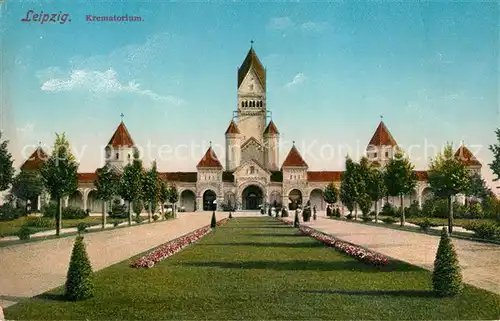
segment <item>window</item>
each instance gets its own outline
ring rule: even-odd
[[[254,174],[255,172],[255,168],[256,167],[252,166],[250,168],[250,174]]]
[[[242,100],[241,105],[241,107],[244,107],[244,102]]]
[[[373,158],[377,158],[377,154],[376,151],[373,155]]]
[[[119,153],[116,153],[115,157],[117,161],[119,158]]]
[[[386,151],[385,153],[385,157],[389,157],[389,152]]]
[[[129,152],[128,157],[129,161],[131,158],[131,154]]]

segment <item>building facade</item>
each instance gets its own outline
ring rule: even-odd
[[[261,204],[276,204],[292,206],[309,201],[320,210],[325,210],[326,205],[323,199],[323,189],[332,181],[340,188],[341,171],[312,171],[294,144],[281,164],[279,154],[280,133],[275,123],[268,119],[266,92],[266,71],[255,52],[251,47],[237,73],[237,107],[225,133],[226,155],[224,167],[210,146],[196,167],[196,171],[188,172],[170,172],[160,173],[161,178],[177,186],[180,195],[179,202],[187,211],[211,210],[214,205],[220,210],[227,206],[243,210],[257,210]],[[122,120],[105,148],[106,162],[120,169],[133,159],[134,141]],[[398,148],[396,141],[382,120],[367,145],[366,156],[374,165],[383,167],[394,155]],[[79,173],[79,186],[77,192],[63,201],[65,205],[79,206],[94,212],[101,212],[102,204],[95,196],[94,181],[97,175],[93,173]],[[404,202],[407,207],[415,200],[420,204],[428,197],[432,195],[427,183],[425,171],[416,171],[418,183],[413,193],[405,198]],[[471,171],[480,171],[481,164],[464,145],[457,150],[455,156],[465,163]],[[31,169],[39,167],[41,163],[39,155],[46,154],[39,147],[21,168]],[[37,200],[38,208],[48,196],[42,196]],[[399,204],[399,199],[388,198],[389,203]],[[388,200],[380,200],[379,208]]]

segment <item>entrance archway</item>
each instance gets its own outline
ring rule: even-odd
[[[261,188],[255,185],[248,185],[242,192],[242,203],[243,210],[258,210],[260,204],[261,206],[263,202],[263,192]]]
[[[302,195],[301,191],[297,189],[294,189],[289,192],[289,198],[290,202],[289,207],[290,210],[294,210],[297,209],[298,206],[302,204]]]
[[[324,211],[326,208],[326,206],[323,195],[323,191],[320,189],[314,189],[313,191],[312,189],[310,196],[311,206],[316,206],[317,210],[320,211]]]
[[[76,190],[68,199],[68,206],[71,207],[79,208],[83,209],[83,197],[82,193],[78,190]]]
[[[212,190],[208,190],[204,192],[203,197],[203,210],[206,211],[212,211],[216,209],[216,204],[213,203],[216,201],[216,193]]]
[[[190,190],[183,190],[180,196],[180,206],[184,208],[186,212],[194,212],[195,208],[196,196],[194,192]]]

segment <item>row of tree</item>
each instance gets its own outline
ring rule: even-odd
[[[336,203],[339,199],[352,215],[353,210],[356,218],[358,206],[364,215],[368,215],[371,210],[373,204],[375,204],[375,218],[377,222],[378,216],[377,204],[380,199],[391,196],[400,198],[400,223],[403,227],[405,223],[404,205],[403,201],[405,196],[413,192],[417,184],[418,179],[414,171],[414,167],[409,160],[402,152],[398,151],[394,158],[390,159],[384,168],[375,167],[364,156],[358,164],[347,156],[345,172],[342,172],[340,190],[338,190],[333,182],[326,187],[323,193],[325,201],[330,204]],[[445,147],[444,151],[432,159],[427,174],[427,180],[435,197],[447,199],[449,211],[448,220],[448,231],[452,234],[453,226],[453,213],[452,198],[458,194],[483,198],[494,195],[492,191],[487,187],[486,183],[479,173],[470,174],[466,166],[454,157],[452,145],[450,144]],[[496,132],[498,143],[490,146],[494,159],[490,166],[496,177],[495,181],[500,180],[500,128]]]
[[[57,204],[56,220],[56,235],[60,235],[62,216],[62,199],[71,195],[76,192],[78,185],[78,163],[71,151],[69,142],[64,134],[57,134],[50,157],[44,162],[39,170],[25,170],[16,175],[11,154],[8,150],[8,141],[2,141],[0,145],[0,192],[10,189],[11,195],[28,203],[28,201],[41,194],[45,189]],[[122,172],[108,165],[97,170],[97,177],[94,183],[96,190],[97,197],[103,201],[103,229],[106,223],[106,206],[109,201],[117,196],[128,202],[128,221],[130,226],[132,220],[130,208],[133,202],[143,202],[148,204],[149,221],[151,221],[152,214],[155,210],[158,203],[163,204],[168,201],[174,205],[178,200],[178,192],[175,185],[168,186],[166,182],[160,179],[155,161],[149,170],[144,169],[137,150],[134,150],[134,160],[124,167]]]

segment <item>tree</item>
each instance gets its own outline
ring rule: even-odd
[[[338,200],[339,192],[334,182],[330,182],[325,188],[323,192],[323,197],[326,203],[329,204],[333,204],[337,202]]]
[[[11,192],[15,197],[24,201],[25,205],[25,212],[28,213],[28,201],[33,199],[43,193],[43,183],[42,178],[38,170],[22,170],[19,174],[14,177],[12,184]]]
[[[168,190],[168,200],[172,205],[173,216],[175,219],[176,215],[176,203],[177,203],[179,198],[179,194],[177,188],[175,184],[171,184]]]
[[[433,290],[440,296],[453,296],[459,293],[463,289],[462,276],[456,252],[449,236],[445,228],[443,228],[434,264],[434,268],[432,278]]]
[[[159,203],[160,201],[162,214],[164,214],[163,212],[164,208],[164,204],[169,198],[169,189],[167,184],[164,180],[159,183],[160,185],[159,191],[158,198]]]
[[[340,198],[341,202],[346,206],[351,214],[355,207],[356,200],[358,196],[358,185],[356,181],[356,175],[355,171],[357,170],[356,165],[348,156],[346,159],[346,170],[342,173],[341,177]]]
[[[359,164],[355,164],[356,168],[356,173],[357,189],[358,191],[356,199],[356,204],[358,204],[364,216],[369,215],[370,210],[372,206],[372,200],[368,192],[368,183],[371,171],[371,167],[370,163],[366,157],[362,157]]]
[[[86,250],[82,235],[78,236],[75,241],[71,256],[70,262],[67,274],[67,279],[65,285],[65,295],[68,300],[75,301],[84,300],[94,296],[93,272]]]
[[[498,128],[495,132],[497,139],[497,143],[489,146],[490,151],[493,153],[493,160],[491,164],[489,164],[490,168],[492,171],[496,176],[497,177],[493,180],[496,181],[500,180],[500,128]]]
[[[103,201],[102,208],[102,226],[103,230],[106,226],[107,203],[117,194],[119,178],[119,174],[109,163],[97,170],[97,176],[94,182],[94,186],[96,187],[96,194],[97,198]]]
[[[142,186],[143,171],[142,162],[139,153],[136,148],[134,151],[134,158],[132,163],[125,166],[123,170],[119,184],[118,192],[121,197],[128,203],[128,225],[130,226],[132,222],[131,211],[131,205],[132,201],[142,198]]]
[[[70,195],[76,191],[78,184],[78,164],[71,152],[69,143],[64,133],[60,135],[56,133],[56,139],[54,143],[54,147],[51,155],[47,161],[43,164],[40,170],[44,186],[53,198],[55,198],[57,204],[56,217],[56,235],[59,236],[61,228],[62,214],[62,204],[61,199],[66,196]]]
[[[443,152],[438,154],[431,162],[428,173],[428,182],[433,191],[434,195],[439,198],[448,199],[448,232],[451,234],[453,230],[453,205],[452,199],[455,195],[467,191],[469,183],[469,175],[465,166],[465,165],[455,158],[453,154],[452,145],[448,143]]]
[[[144,173],[143,181],[143,185],[144,199],[148,205],[148,221],[151,222],[152,216],[152,212],[154,211],[155,205],[157,201],[160,188],[159,174],[157,168],[156,161],[154,161],[152,165],[151,169]]]
[[[375,222],[378,222],[378,204],[379,200],[383,198],[387,194],[384,181],[384,173],[379,169],[375,167],[372,167],[369,174],[367,181],[367,192],[371,199],[374,203],[375,207]]]
[[[392,157],[386,166],[386,172],[385,170],[384,180],[388,195],[393,196],[400,196],[401,226],[405,226],[404,200],[404,196],[410,194],[416,186],[417,181],[417,177],[414,171],[414,167],[406,157],[399,150],[393,159]]]
[[[469,179],[469,183],[466,192],[465,190],[465,195],[470,197],[474,197],[480,199],[484,199],[489,195],[491,194],[491,190],[487,187],[485,180],[482,177],[480,173],[475,172],[470,175]]]
[[[0,142],[1,140],[0,147],[0,192],[8,189],[12,182],[14,175],[15,171],[13,165],[13,159],[11,154],[7,149],[9,141],[1,141],[2,133],[0,131]]]

